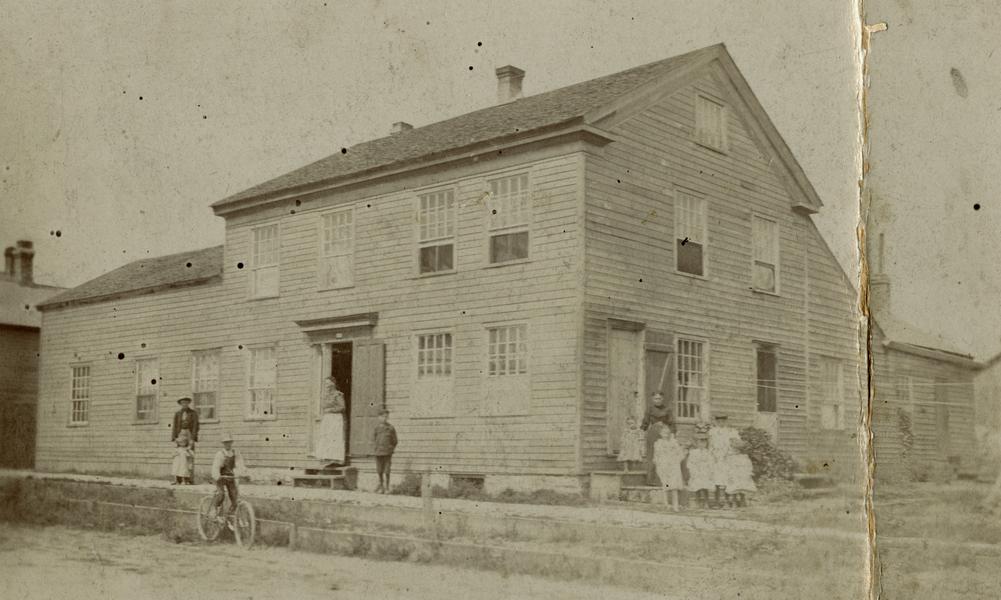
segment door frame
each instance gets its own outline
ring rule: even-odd
[[[612,421],[612,408],[615,402],[611,385],[613,368],[613,359],[611,349],[612,331],[618,331],[631,332],[635,334],[636,374],[635,372],[636,391],[639,395],[639,402],[645,407],[644,391],[645,383],[645,360],[644,343],[646,323],[613,318],[608,318],[606,325],[605,339],[606,343],[606,367],[608,376],[606,386],[605,426],[606,448],[605,452],[607,456],[616,456],[615,448],[618,444],[618,440],[613,440]],[[625,422],[625,417],[623,417],[623,427]]]

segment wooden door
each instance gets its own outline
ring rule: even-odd
[[[607,447],[609,454],[618,454],[622,434],[625,427],[625,420],[634,409],[639,392],[640,354],[640,331],[612,328],[608,334],[608,349],[609,371],[606,422],[607,432]]]
[[[351,435],[349,445],[349,455],[353,457],[371,456],[374,451],[373,434],[379,412],[385,405],[384,389],[385,377],[385,347],[381,341],[359,340],[354,343],[352,358],[352,405],[349,419]]]

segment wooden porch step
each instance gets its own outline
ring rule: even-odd
[[[347,489],[347,477],[342,474],[338,475],[318,474],[306,474],[293,476],[293,487],[328,487],[332,489]]]

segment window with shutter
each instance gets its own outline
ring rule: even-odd
[[[159,367],[157,358],[137,360],[136,365],[136,387],[135,420],[139,422],[155,422],[157,418],[157,407],[159,379]]]
[[[721,152],[725,152],[727,143],[726,128],[726,109],[725,105],[704,95],[697,95],[695,102],[695,140],[702,145]]]
[[[675,200],[675,240],[676,268],[678,272],[701,276],[705,276],[705,250],[707,239],[707,204],[706,199],[684,191],[678,191]]]

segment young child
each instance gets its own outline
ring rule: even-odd
[[[233,447],[233,439],[231,435],[223,434],[221,441],[223,448],[216,453],[212,466],[212,478],[220,492],[217,496],[216,505],[217,509],[221,508],[224,498],[224,494],[228,494],[230,499],[230,513],[235,512],[238,500],[238,489],[235,477],[246,472],[246,468],[242,457]]]
[[[696,505],[706,509],[709,505],[709,496],[710,490],[715,490],[715,462],[708,448],[707,438],[700,436],[696,438],[695,445],[688,453],[686,460],[688,475],[687,489],[694,492]]]
[[[684,484],[681,465],[685,457],[685,451],[668,427],[663,427],[660,432],[661,437],[655,442],[653,460],[658,478],[664,491],[664,501],[666,505],[668,495],[670,495],[672,508],[676,513],[679,509],[678,491],[683,488]]]
[[[194,453],[191,447],[190,433],[186,430],[182,430],[175,440],[176,446],[172,466],[172,473],[176,479],[173,485],[192,484],[193,472]]]
[[[620,444],[620,450],[617,460],[622,463],[625,471],[629,470],[633,462],[642,462],[645,443],[644,433],[640,429],[636,418],[631,416],[626,419],[626,426],[623,432]]]
[[[746,494],[757,490],[753,479],[753,467],[749,457],[741,451],[744,445],[743,441],[738,436],[730,439],[730,451],[725,460],[725,486],[729,504],[740,506],[746,506]]]
[[[398,442],[396,430],[388,421],[389,410],[383,408],[379,414],[379,422],[376,426],[373,434],[377,472],[379,476],[379,485],[375,493],[389,494],[390,489],[390,474],[392,455]]]

